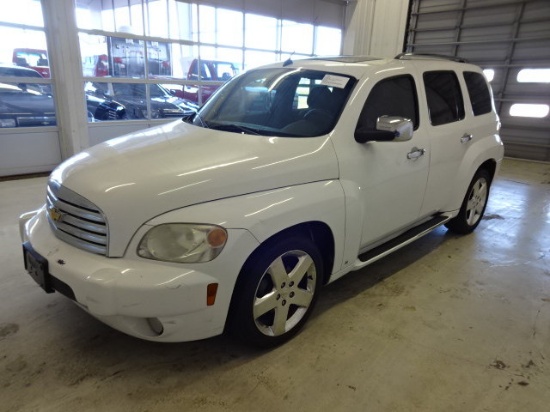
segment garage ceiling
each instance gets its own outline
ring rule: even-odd
[[[550,1],[546,0],[411,0],[409,27],[406,40],[406,51],[417,53],[435,53],[462,57],[475,64],[494,71],[494,77],[491,83],[495,98],[496,107],[502,122],[501,135],[505,144],[506,156],[550,162],[550,116],[546,112],[550,102]],[[526,82],[517,80],[521,69],[548,69],[543,80],[533,81],[532,77]],[[509,114],[514,104],[513,114],[522,104],[535,105],[527,106],[529,115],[534,115],[536,110],[540,108],[542,117],[526,117]]]

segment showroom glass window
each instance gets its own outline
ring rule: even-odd
[[[75,0],[85,90],[90,121],[120,120],[147,120],[181,116],[203,104],[226,81],[247,69],[264,64],[285,60],[291,55],[295,59],[317,55],[336,55],[340,53],[342,37],[340,28],[305,23],[220,7],[176,0]],[[123,85],[140,85],[132,87]]]
[[[55,106],[52,93],[51,80],[41,4],[39,0],[19,0],[16,7],[3,7],[0,16],[0,78],[0,130],[18,127],[40,127],[56,125]]]

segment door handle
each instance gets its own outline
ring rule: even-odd
[[[422,148],[413,147],[411,151],[407,154],[407,159],[414,160],[415,160],[422,156],[426,153],[426,149]]]
[[[473,139],[473,135],[468,133],[465,133],[461,138],[461,143],[465,144],[466,143],[467,143]]]

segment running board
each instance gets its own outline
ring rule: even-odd
[[[424,236],[449,221],[453,217],[444,215],[437,215],[428,221],[407,231],[404,233],[393,239],[360,255],[354,264],[353,270],[358,270],[386,256],[411,243]]]

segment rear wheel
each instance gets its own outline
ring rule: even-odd
[[[472,232],[479,224],[483,216],[487,203],[489,195],[491,180],[490,174],[484,169],[480,169],[475,175],[470,184],[458,215],[447,223],[446,226],[450,231],[461,234],[467,234]]]
[[[301,237],[291,237],[266,244],[243,268],[236,286],[232,306],[230,323],[232,331],[245,342],[264,347],[274,346],[282,343],[293,337],[305,323],[315,305],[323,276],[322,259],[316,246],[308,239]]]

